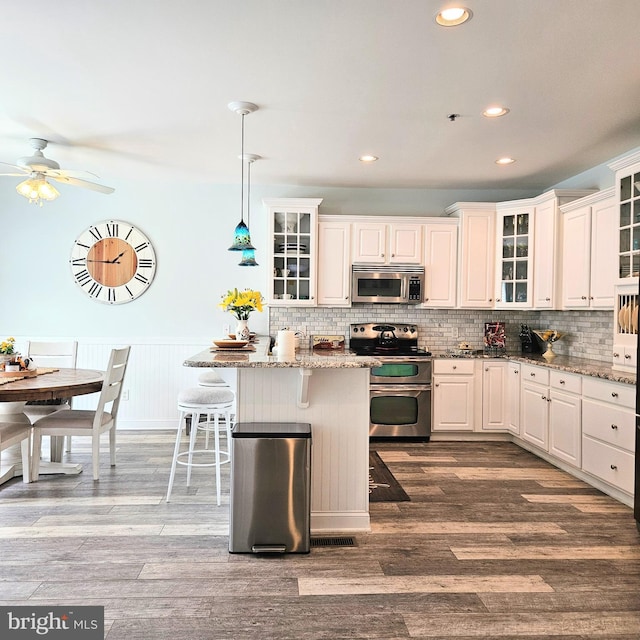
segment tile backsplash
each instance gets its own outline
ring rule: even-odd
[[[421,309],[408,305],[373,305],[361,304],[348,308],[326,307],[295,308],[270,307],[270,334],[275,335],[278,329],[285,327],[304,332],[308,336],[314,334],[344,334],[348,340],[349,325],[353,323],[366,322],[410,323],[418,326],[420,346],[431,351],[437,355],[445,353],[447,349],[455,348],[460,341],[465,340],[474,349],[483,349],[484,323],[502,321],[506,323],[507,350],[520,350],[519,332],[521,324],[526,324],[533,329],[555,329],[567,335],[554,344],[554,351],[558,354],[587,358],[605,362],[612,362],[614,311],[505,311],[454,309],[433,310]]]

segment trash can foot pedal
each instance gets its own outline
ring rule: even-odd
[[[252,553],[286,553],[286,545],[252,545]]]

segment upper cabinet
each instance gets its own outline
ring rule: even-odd
[[[458,224],[444,218],[443,223],[432,221],[425,224],[425,248],[424,255],[425,277],[425,289],[423,301],[423,306],[430,308],[453,308],[456,304],[457,244]]]
[[[618,212],[618,262],[617,267],[619,280],[624,282],[626,278],[637,278],[640,273],[640,152],[625,157],[608,165],[612,169],[616,172],[616,189]]]
[[[493,308],[494,271],[495,255],[495,203],[455,203],[446,209],[446,213],[459,219],[460,223],[458,241],[458,308]]]
[[[318,208],[323,199],[316,198],[267,198],[262,201],[267,208],[269,225],[269,246],[270,250],[268,272],[269,276],[268,295],[268,303],[273,304],[308,306],[316,304],[317,227]]]
[[[400,223],[383,223],[364,219],[353,224],[352,229],[352,262],[357,263],[382,264],[422,264],[422,238],[423,224]]]
[[[597,309],[613,309],[615,301],[614,286],[617,278],[618,256],[616,249],[618,232],[617,225],[615,189],[612,187],[562,206],[562,307],[568,309],[592,308]]]
[[[533,218],[533,207],[509,203],[504,209],[501,203],[497,212],[497,238],[495,308],[505,308],[532,307],[532,271],[531,267]]]
[[[319,216],[318,231],[318,254],[317,301],[318,305],[343,306],[350,306],[350,283],[351,268],[350,251],[351,223],[340,216]]]

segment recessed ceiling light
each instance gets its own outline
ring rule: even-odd
[[[491,106],[484,110],[482,114],[486,117],[491,118],[499,117],[507,114],[510,110],[507,108],[500,106]]]
[[[508,157],[503,157],[496,160],[496,164],[502,165],[506,165],[514,163],[516,160],[512,158]]]
[[[371,163],[377,161],[379,158],[373,155],[370,155],[367,154],[360,156],[359,159],[362,162],[367,163]]]
[[[471,10],[463,7],[451,7],[442,10],[436,15],[435,19],[438,24],[445,27],[458,26],[469,20],[472,16]]]

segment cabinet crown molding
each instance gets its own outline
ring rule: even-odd
[[[544,192],[538,196],[526,199],[520,199],[509,201],[504,201],[496,204],[496,209],[530,206],[535,206],[545,202],[553,198],[557,198],[558,200],[567,199],[573,200],[578,198],[582,198],[592,194],[598,190],[590,189],[553,189]]]
[[[265,206],[274,207],[289,207],[312,206],[318,206],[323,202],[323,198],[269,198],[263,198],[262,202]]]
[[[640,150],[639,150],[622,158],[616,160],[608,164],[607,166],[614,171],[618,171],[626,168],[630,166],[635,164],[640,163]]]
[[[585,206],[589,206],[601,201],[615,196],[615,187],[611,187],[593,193],[587,196],[573,200],[560,206],[560,210],[563,214]]]
[[[476,211],[487,212],[485,211],[495,212],[496,207],[496,203],[492,202],[456,202],[446,208],[444,213],[448,216],[465,211]]]
[[[319,214],[318,221],[330,222],[363,223],[396,224],[396,225],[409,224],[452,224],[451,220],[445,216],[433,216],[429,217],[411,216],[367,215],[358,215],[350,214],[346,215],[334,214]]]

